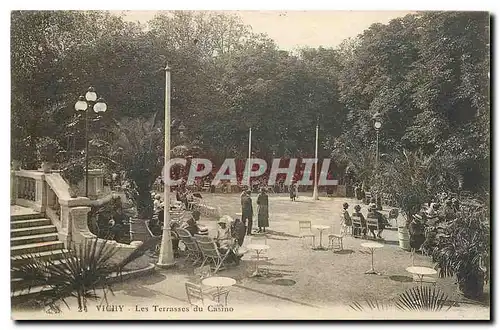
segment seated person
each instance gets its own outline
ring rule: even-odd
[[[417,250],[421,247],[425,240],[425,228],[423,222],[423,218],[421,215],[415,214],[417,215],[414,215],[409,227],[410,241],[410,247],[413,249]]]
[[[161,211],[162,207],[161,195],[160,194],[156,194],[155,197],[155,199],[153,203],[154,213],[157,214]]]
[[[367,218],[375,218],[378,220],[378,224],[379,230],[377,234],[373,231],[377,228],[373,226],[368,226],[368,228],[372,234],[374,238],[382,238],[381,234],[385,228],[385,222],[387,221],[383,215],[379,212],[376,209],[376,204],[372,203],[370,203],[368,211]]]
[[[219,227],[217,233],[217,235],[215,239],[218,246],[222,254],[226,254],[229,249],[228,257],[227,255],[227,260],[234,262],[238,265],[240,261],[241,256],[236,253],[238,244],[231,234],[230,227],[227,223],[225,218],[221,218],[218,222]]]
[[[356,205],[354,208],[355,212],[351,215],[354,216],[359,217],[361,221],[361,227],[353,225],[353,234],[356,236],[366,236],[366,230],[367,232],[366,225],[366,220],[361,212],[361,207],[360,205]]]

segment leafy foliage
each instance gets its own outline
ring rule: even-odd
[[[153,118],[148,119],[136,118],[124,118],[119,122],[117,121],[113,131],[115,138],[111,148],[109,156],[117,161],[120,165],[120,170],[125,171],[125,176],[129,183],[127,191],[127,197],[131,199],[135,204],[137,208],[138,214],[141,219],[150,219],[153,212],[153,206],[151,198],[151,189],[157,177],[161,175],[161,170],[163,166],[163,136],[161,128],[156,126]]]
[[[238,16],[218,13],[178,11],[160,13],[148,23],[149,29],[105,12],[85,11],[14,11],[11,18],[12,106],[12,158],[20,160],[25,168],[35,168],[31,156],[36,150],[36,141],[43,136],[55,138],[70,156],[84,149],[81,122],[75,124],[73,105],[90,84],[106,99],[108,110],[97,123],[91,124],[91,151],[93,165],[112,164],[105,154],[99,154],[100,146],[113,142],[104,133],[113,126],[113,119],[149,117],[157,113],[157,121],[163,121],[164,93],[164,67],[168,61],[172,69],[172,116],[182,121],[189,131],[189,140],[183,144],[196,143],[208,157],[220,162],[227,157],[245,157],[248,128],[252,126],[254,134],[253,148],[257,156],[312,156],[314,147],[314,125],[320,120],[320,158],[332,153],[340,174],[346,166],[354,164],[361,179],[375,178],[373,159],[376,137],[371,118],[375,112],[381,113],[384,122],[380,132],[380,154],[391,154],[403,149],[410,151],[421,150],[427,156],[436,155],[453,161],[463,180],[463,189],[481,192],[489,187],[490,139],[489,67],[489,15],[481,12],[423,12],[392,20],[387,24],[374,24],[356,38],[345,41],[334,49],[301,49],[295,52],[282,51],[267,35],[253,33]]]
[[[462,206],[457,215],[457,219],[447,225],[443,235],[436,236],[437,244],[432,253],[433,259],[439,265],[440,271],[440,276],[457,276],[459,286],[466,297],[476,298],[483,293],[484,280],[489,277],[490,241],[490,236],[489,215],[487,209],[481,206]]]

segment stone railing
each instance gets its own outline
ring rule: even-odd
[[[30,208],[38,212],[45,212],[44,193],[44,172],[30,171],[20,170],[22,171],[15,171],[11,181],[12,189],[12,197],[15,201],[14,204]]]
[[[69,186],[59,173],[46,173],[39,171],[32,171],[23,170],[19,171],[15,171],[12,180],[12,189],[11,193],[15,200],[15,204],[30,208],[45,215],[57,228],[59,240],[63,242],[66,248],[68,248],[76,244],[85,244],[88,240],[97,239],[95,235],[91,233],[88,227],[88,215],[92,201],[86,197],[81,197],[71,198],[69,191]],[[112,246],[118,250],[113,258],[118,262],[129,255],[141,242],[133,242],[129,245],[99,239],[100,243]],[[129,265],[125,270],[131,270],[142,269],[148,266],[147,258],[145,255]]]

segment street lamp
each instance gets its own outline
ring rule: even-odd
[[[170,228],[170,171],[168,166],[170,159],[170,150],[171,130],[172,126],[170,113],[171,99],[171,71],[169,66],[167,65],[165,69],[165,104],[164,143],[164,202],[164,218],[162,240],[161,242],[159,259],[157,265],[161,268],[169,268],[175,265]]]
[[[315,158],[314,177],[313,197],[313,200],[319,200],[318,192],[317,171],[319,162],[318,157],[318,147],[319,127],[319,119],[318,117],[316,124],[315,146]]]
[[[373,117],[374,123],[374,127],[376,131],[376,163],[378,166],[379,156],[379,131],[382,126],[381,116],[380,113],[377,112]]]
[[[89,106],[93,108],[94,112],[98,114],[107,110],[107,106],[103,98],[99,98],[93,87],[89,87],[87,92],[86,92],[85,96],[80,96],[78,100],[75,104],[75,109],[77,112],[84,111],[85,113],[85,197],[88,197],[88,164],[89,160],[88,155],[88,112]]]

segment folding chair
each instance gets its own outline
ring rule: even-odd
[[[146,221],[145,221],[148,234],[149,233],[150,238],[156,237],[160,237],[161,235],[160,236],[156,235],[153,234],[151,230],[149,225],[150,221],[148,220]],[[159,243],[155,245],[155,246],[152,250],[153,254],[157,255],[160,253],[161,243]]]
[[[302,244],[303,243],[303,239],[307,237],[311,237],[312,238],[313,246],[314,248],[315,244],[315,235],[312,231],[312,225],[311,221],[299,221],[299,236],[302,240]]]
[[[207,236],[202,236],[196,235],[195,237],[203,256],[203,261],[201,267],[205,265],[207,261],[212,262],[214,267],[213,269],[213,273],[216,274],[218,270],[222,268],[225,260],[226,260],[231,250],[229,249],[223,254],[221,254],[214,240]]]
[[[201,285],[189,282],[186,282],[185,285],[186,292],[189,304],[192,306],[203,307],[206,305],[204,304],[211,305],[218,305],[220,304],[216,302],[209,299],[208,298],[203,291],[203,289]]]
[[[346,233],[342,230],[341,230],[340,234],[338,234],[332,233],[328,235],[329,243],[329,244],[328,248],[332,250],[332,251],[335,250],[335,243],[337,243],[336,250],[341,251],[343,250],[343,237],[344,239]]]
[[[200,249],[198,246],[197,242],[186,229],[180,228],[176,228],[176,232],[179,238],[183,243],[185,247],[188,254],[187,253],[186,259],[189,260],[193,260],[193,265],[195,264],[202,259],[202,254]]]

